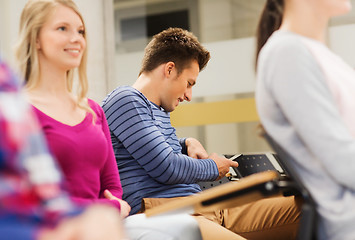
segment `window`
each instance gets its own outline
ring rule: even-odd
[[[144,48],[151,38],[154,35],[169,27],[179,27],[193,32],[198,36],[198,25],[197,2],[196,0],[151,0],[147,1],[131,0],[114,0],[115,14],[115,26],[116,48],[117,53],[124,53],[143,50]]]

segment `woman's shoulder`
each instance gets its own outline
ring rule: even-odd
[[[88,98],[87,101],[87,102],[89,106],[95,113],[95,114],[100,115],[101,115],[103,111],[101,107],[97,102],[92,99]]]
[[[301,52],[306,49],[306,45],[304,43],[305,38],[297,34],[291,32],[285,31],[279,31],[281,30],[274,32],[266,43],[263,49],[261,50],[264,52],[273,54],[278,53],[282,53],[297,52],[301,50]]]
[[[100,107],[100,105],[94,100],[90,98],[87,98],[87,103],[88,103],[90,107]]]
[[[260,52],[258,63],[263,68],[269,68],[273,65],[276,67],[284,66],[290,63],[293,63],[299,61],[303,61],[309,59],[314,59],[307,44],[308,39],[292,32],[282,31],[278,31],[274,32]]]

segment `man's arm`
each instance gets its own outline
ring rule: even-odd
[[[182,151],[183,155],[185,150],[186,154],[187,155],[194,158],[201,159],[207,158],[212,159],[216,164],[218,169],[219,175],[219,176],[217,180],[222,178],[229,172],[229,168],[232,167],[238,167],[238,163],[225,158],[225,157],[219,155],[215,153],[210,154],[209,156],[205,149],[202,145],[197,139],[191,138],[182,138],[184,139],[179,139],[179,141],[183,148],[185,148],[186,149]]]
[[[150,176],[160,182],[168,184],[183,183],[194,183],[200,181],[209,181],[214,180],[219,176],[217,166],[212,159],[197,159],[175,152],[172,147],[168,144],[152,118],[149,103],[136,93],[128,90],[118,93],[113,93],[103,106],[111,131],[117,139],[119,139],[130,154],[147,172]]]

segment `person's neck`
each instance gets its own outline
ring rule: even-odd
[[[66,71],[51,68],[41,67],[38,84],[33,88],[28,90],[27,92],[32,95],[38,95],[49,98],[65,98],[71,95],[72,94],[68,91],[67,80],[67,75]]]
[[[329,19],[321,14],[317,14],[313,8],[309,7],[305,7],[299,6],[300,7],[291,6],[292,10],[285,9],[281,27],[280,26],[280,30],[284,30],[293,32],[300,35],[319,41],[326,44],[326,36]]]
[[[147,73],[146,72],[141,74],[136,81],[132,86],[134,88],[141,92],[148,100],[152,102],[158,106],[160,106],[160,100],[159,95],[161,91],[162,83],[159,79],[158,73],[155,71]]]

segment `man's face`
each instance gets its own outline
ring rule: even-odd
[[[192,60],[190,65],[186,68],[178,75],[176,67],[171,70],[171,76],[165,86],[161,95],[161,107],[168,112],[173,111],[177,107],[179,103],[185,101],[183,100],[191,101],[192,95],[192,88],[195,84],[199,73],[199,66],[196,60]]]

